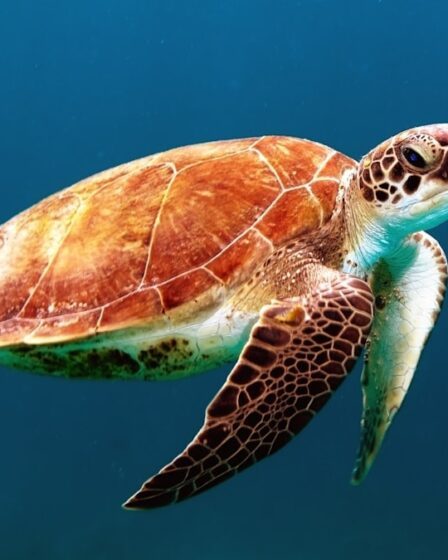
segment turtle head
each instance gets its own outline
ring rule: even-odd
[[[370,152],[361,160],[358,172],[357,186],[365,203],[365,209],[388,229],[400,236],[416,231],[433,227],[448,219],[448,123],[415,128],[401,133],[384,142]]]

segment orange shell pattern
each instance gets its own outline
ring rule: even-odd
[[[98,174],[46,199],[12,219],[0,228],[0,345],[62,341],[150,323],[164,314],[175,315],[182,306],[208,294],[215,294],[242,284],[251,276],[256,266],[277,247],[322,226],[332,215],[341,175],[345,169],[353,167],[353,160],[320,144],[287,137],[264,137],[202,144],[176,149],[138,160]]]

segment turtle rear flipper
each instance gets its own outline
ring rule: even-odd
[[[145,483],[140,490],[125,503],[124,507],[134,509],[148,509],[177,502],[206,490],[278,450],[299,433],[322,407],[353,367],[363,346],[371,324],[373,309],[373,299],[369,286],[362,280],[331,271],[332,280],[322,284],[307,297],[286,299],[264,307],[238,362],[222,388],[207,409],[205,424],[191,444],[174,461]]]

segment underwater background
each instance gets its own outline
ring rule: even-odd
[[[92,173],[147,154],[194,142],[269,134],[285,134],[318,140],[357,158],[390,135],[416,125],[448,121],[448,3],[441,0],[207,0],[63,0],[0,0],[0,222],[44,197]],[[358,443],[361,402],[359,366],[308,428],[279,453],[212,490],[173,507],[146,512],[125,512],[119,505],[188,443],[201,424],[205,408],[229,371],[224,369],[186,380],[167,383],[72,381],[0,369],[0,558],[7,560],[108,560],[140,558],[159,560],[257,560],[444,559],[448,557],[448,309],[447,305],[427,347],[407,399],[366,482],[358,489],[348,484]],[[432,232],[448,251],[448,227],[444,225]]]

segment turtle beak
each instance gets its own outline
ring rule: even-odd
[[[438,124],[425,127],[428,131],[438,142],[442,147],[448,148],[448,126],[448,123]]]
[[[418,220],[420,229],[429,229],[441,224],[448,219],[448,124],[435,124],[414,129],[416,133],[428,134],[434,138],[440,146],[442,150],[441,158],[435,170],[424,176],[424,181],[425,187],[421,195],[421,200],[409,206],[409,216],[413,221]]]
[[[442,158],[441,164],[437,170],[431,178],[437,181],[443,181],[446,185],[447,190],[448,188],[448,124],[442,124],[438,125],[434,125],[428,128],[430,129],[430,133],[437,141],[442,148],[444,152]]]

